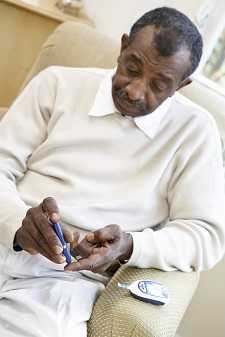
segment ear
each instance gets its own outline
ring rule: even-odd
[[[128,35],[124,33],[122,36],[121,41],[120,54],[128,47],[129,43],[129,37]]]
[[[182,89],[181,88],[186,86],[192,83],[191,77],[190,79],[189,77],[187,78],[181,82],[177,89],[176,90]]]
[[[120,55],[118,56],[117,61],[119,63],[121,55],[126,48],[128,47],[129,43],[129,37],[128,35],[124,33],[122,36],[121,41],[120,51]]]

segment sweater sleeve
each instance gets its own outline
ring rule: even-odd
[[[49,69],[43,71],[30,82],[11,107],[0,123],[0,215],[0,243],[8,247],[12,248],[15,233],[21,225],[27,211],[30,207],[23,202],[17,190],[17,182],[22,179],[27,169],[27,162],[32,153],[47,137],[47,124],[53,107],[55,95],[55,79],[53,74]]]
[[[197,123],[184,139],[180,147],[175,154],[175,167],[169,181],[167,192],[167,198],[169,210],[169,217],[167,223],[160,229],[154,232],[150,227],[141,232],[135,232],[131,233],[133,237],[133,253],[127,264],[132,266],[136,266],[142,268],[158,268],[166,271],[179,270],[188,272],[194,270],[200,271],[211,268],[221,259],[224,253],[225,245],[225,207],[224,176],[221,151],[221,144],[219,135],[214,121],[209,118]]]

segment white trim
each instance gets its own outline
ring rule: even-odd
[[[218,94],[224,97],[225,99],[225,89],[221,86],[215,82],[203,75],[197,74],[196,74],[192,77],[193,81],[194,81],[199,83],[203,85],[217,94]]]

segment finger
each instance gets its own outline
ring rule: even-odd
[[[90,232],[86,234],[86,240],[91,243],[96,243],[96,241],[95,237],[94,232]]]
[[[35,242],[32,237],[31,237],[29,233],[27,233],[24,235],[24,239],[26,242],[25,244],[24,242],[23,249],[32,255],[36,255],[39,254],[39,250]]]
[[[96,241],[101,243],[103,242],[110,241],[108,242],[113,241],[119,238],[121,234],[121,230],[119,226],[117,225],[107,225],[107,226],[94,232],[93,233]]]
[[[60,216],[58,206],[55,199],[51,197],[46,197],[41,204],[42,209],[44,213],[46,213],[49,218],[55,223],[59,221],[60,220]]]
[[[72,252],[78,244],[80,236],[80,233],[76,231],[74,232],[73,233],[73,240],[74,241],[70,242],[70,248]]]
[[[113,263],[107,263],[109,264],[104,264],[103,266],[93,269],[92,272],[97,273],[102,273],[106,271],[112,264]]]
[[[49,248],[49,246],[46,242],[42,235],[34,225],[32,224],[27,228],[27,232],[28,232],[33,241],[32,241],[35,245],[35,249],[42,255],[43,255],[50,260],[55,263],[61,263],[65,262],[65,257],[60,254],[53,253]]]
[[[109,247],[100,246],[102,247],[93,248],[93,249],[92,253],[95,254],[106,255],[108,254],[110,249],[107,248]]]
[[[35,255],[39,253],[39,252],[34,241],[33,241],[32,237],[30,237],[29,233],[25,231],[22,228],[17,231],[17,242],[20,246],[24,250],[31,254],[31,255]]]
[[[40,213],[35,213],[37,214],[33,214],[32,219],[38,231],[37,233],[38,233],[42,234],[38,236],[39,240],[44,246],[47,245],[46,249],[47,251],[49,250],[53,252],[51,253],[58,254],[62,253],[62,246],[60,241],[54,231],[51,224],[49,223],[47,218],[42,214]]]
[[[84,257],[86,257],[92,254],[93,250],[93,249],[95,246],[87,241],[85,237],[80,243],[73,247],[73,254]]]
[[[24,250],[31,254],[31,255],[35,255],[40,253],[40,250],[35,240],[29,232],[25,230],[21,230],[21,232],[19,236],[19,243],[23,249]]]
[[[63,235],[66,242],[70,243],[74,242],[74,233],[64,228],[62,228]]]
[[[74,271],[89,270],[93,270],[96,268],[101,267],[104,263],[104,257],[101,256],[96,254],[97,255],[92,255],[86,258],[82,259],[81,259],[77,262],[72,263],[68,265],[64,268],[66,272],[67,271]]]

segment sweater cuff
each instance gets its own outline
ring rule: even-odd
[[[175,268],[168,266],[165,258],[162,253],[163,247],[161,247],[161,243],[158,237],[158,231],[154,231],[153,229],[149,228],[141,232],[131,232],[133,239],[133,251],[131,256],[126,265],[141,268],[153,268],[170,271],[175,270]]]
[[[151,239],[152,235],[155,233],[150,228],[148,233],[138,232],[129,232],[132,236],[133,240],[133,250],[132,254],[130,258],[126,264],[128,266],[141,267],[146,265],[146,258],[148,259],[148,263],[152,264],[147,267],[150,267],[155,264],[153,263],[154,257],[154,249],[152,246],[152,242],[154,242],[153,238]],[[146,256],[144,247],[146,239],[146,233],[148,237],[148,248],[149,246],[148,252],[148,256]]]

